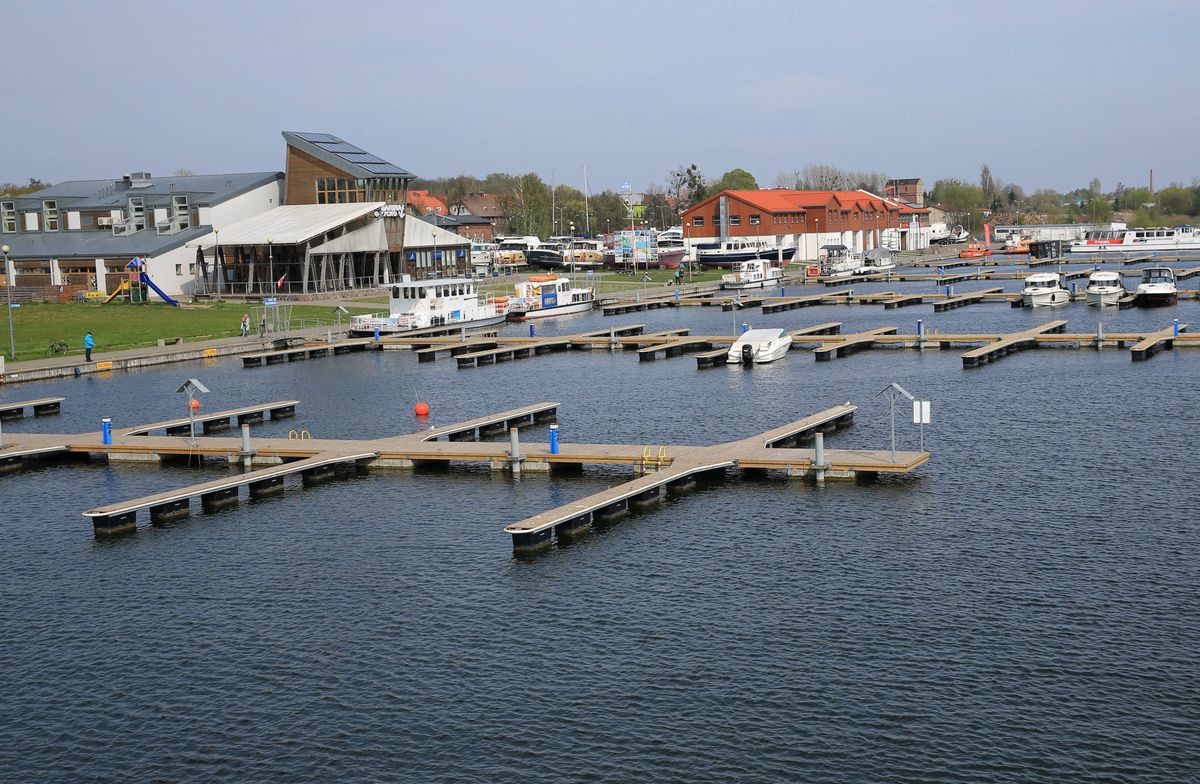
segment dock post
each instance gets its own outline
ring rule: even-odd
[[[1180,320],[1177,318],[1175,318],[1173,324],[1173,336],[1178,337],[1180,333]]]
[[[102,419],[102,443],[105,445],[112,445],[111,418],[106,417]]]
[[[2,423],[0,423],[0,449],[6,448],[5,447],[4,440],[3,438]]]
[[[618,346],[618,342],[615,335],[615,328],[610,327],[609,336],[609,347],[610,351],[615,351]]]
[[[823,439],[824,435],[822,432],[816,432],[814,438],[814,456],[813,467],[815,471],[815,476],[817,484],[824,484],[826,464]]]
[[[551,424],[549,430],[549,442],[550,454],[559,454],[559,426],[556,424]]]
[[[917,335],[918,349],[922,349],[924,347],[925,339],[923,321],[922,319],[917,319]]]
[[[241,454],[243,458],[243,464],[245,468],[251,468],[253,452],[251,445],[250,429],[249,424],[243,423],[241,426]]]
[[[511,468],[514,475],[519,476],[521,472],[521,463],[519,447],[519,430],[516,426],[509,429],[510,441],[509,459]]]

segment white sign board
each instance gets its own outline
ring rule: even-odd
[[[913,400],[913,423],[921,425],[924,424],[931,424],[930,401]]]

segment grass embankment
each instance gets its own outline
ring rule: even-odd
[[[608,271],[589,276],[585,273],[568,274],[577,286],[594,287],[598,296],[603,296],[623,291],[642,289],[661,289],[674,284],[675,278],[675,270],[661,269],[654,269],[647,271],[638,271],[632,274]],[[490,293],[512,295],[514,283],[528,278],[530,274],[548,274],[543,272],[534,272],[515,276],[484,280],[479,287],[480,291]],[[682,286],[721,279],[722,270],[701,270],[690,276],[685,272],[682,278]]]
[[[158,339],[181,338],[186,341],[236,337],[240,334],[240,317],[251,310],[245,304],[221,303],[173,307],[164,303],[138,304],[57,303],[25,305],[12,310],[18,360],[42,359],[52,341],[61,337],[68,345],[68,354],[83,354],[83,336],[90,330],[97,344],[94,356],[109,351],[156,345]],[[333,325],[334,318],[329,307],[320,306],[292,305],[291,315],[293,323],[300,319],[322,319]],[[0,314],[0,352],[7,357],[9,344],[7,319]],[[372,308],[347,307],[353,313],[370,313]]]

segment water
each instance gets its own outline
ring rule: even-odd
[[[631,353],[575,352],[464,371],[445,361],[420,366],[403,351],[242,370],[237,359],[9,388],[5,399],[66,394],[62,416],[6,424],[6,432],[94,430],[104,414],[119,426],[181,415],[180,381],[194,375],[212,389],[205,410],[293,396],[302,400],[297,418],[253,429],[264,436],[306,426],[318,437],[368,437],[417,429],[411,405],[425,399],[439,424],[541,400],[558,400],[564,442],[703,443],[739,438],[850,399],[860,406],[854,427],[829,436],[829,447],[887,447],[888,421],[878,390],[892,380],[933,402],[934,424],[925,434],[934,458],[917,476],[821,487],[780,479],[727,481],[618,523],[529,561],[514,559],[502,525],[620,481],[616,468],[563,478],[472,470],[447,473],[376,472],[189,519],[112,542],[95,542],[82,509],[219,474],[224,469],[71,463],[0,478],[0,629],[0,781],[737,781],[1187,781],[1200,774],[1197,490],[1191,434],[1200,423],[1199,354],[1171,351],[1134,365],[1123,350],[1048,349],[1021,353],[975,371],[963,371],[958,351],[873,351],[825,364],[799,351],[771,367],[698,370],[690,357],[640,364]],[[843,321],[847,331],[894,324],[911,333],[918,317],[943,332],[1011,331],[1061,317],[1072,331],[1155,329],[1200,317],[1196,302],[1172,308],[1101,313],[1080,304],[1038,313],[986,304],[935,315],[927,307],[825,306],[764,317],[759,311],[663,310],[605,319],[595,314],[536,325],[540,335],[631,323],[725,333],[744,320],[756,327]],[[901,448],[916,447],[907,416],[898,425]],[[933,290],[930,285],[890,284],[856,289]]]

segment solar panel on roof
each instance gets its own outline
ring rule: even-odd
[[[364,153],[365,151],[352,144],[343,142],[335,143],[320,143],[319,146],[323,149],[329,152],[338,154],[343,153]]]
[[[361,166],[374,174],[396,174],[403,175],[408,173],[393,164],[388,163],[378,164],[366,163]]]
[[[343,153],[338,156],[343,159],[353,163],[364,164],[368,163],[381,164],[389,163],[373,154],[365,153]]]
[[[315,143],[325,142],[326,143],[336,143],[340,141],[337,137],[330,134],[322,133],[296,133],[295,135],[303,140]]]

